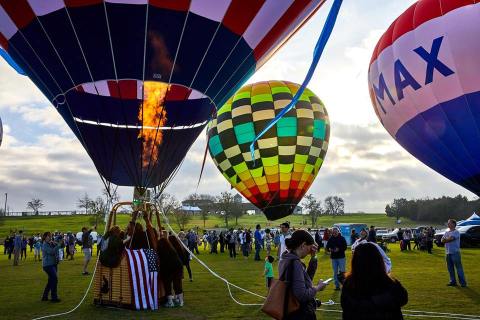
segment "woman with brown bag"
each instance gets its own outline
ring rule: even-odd
[[[299,301],[299,308],[292,312],[285,312],[284,320],[299,319],[312,320],[316,319],[316,313],[317,303],[315,297],[318,291],[322,290],[328,285],[320,280],[315,287],[312,282],[317,268],[317,259],[316,255],[318,247],[313,238],[306,230],[296,230],[291,237],[284,240],[288,251],[282,254],[282,258],[279,264],[279,274],[285,274],[285,279],[288,283],[290,290],[287,290],[287,294],[291,294]],[[309,255],[310,253],[311,257],[308,268],[303,264],[302,259]]]

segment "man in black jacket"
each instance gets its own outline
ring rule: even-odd
[[[340,233],[338,228],[333,228],[332,235],[327,243],[326,248],[330,254],[335,283],[335,290],[340,290],[340,284],[339,280],[337,276],[339,272],[343,273],[345,270],[346,259],[345,258],[345,252],[347,248],[347,244],[345,239]]]

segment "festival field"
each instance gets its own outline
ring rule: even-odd
[[[469,288],[447,288],[448,276],[445,265],[443,248],[434,247],[434,255],[429,255],[421,251],[400,252],[398,245],[390,245],[390,256],[393,262],[393,275],[398,278],[407,289],[409,294],[409,303],[404,309],[404,314],[417,316],[406,316],[407,319],[451,319],[451,316],[429,318],[412,311],[424,311],[480,315],[480,274],[478,273],[479,249],[463,249],[461,254]],[[62,261],[59,266],[59,296],[63,301],[58,304],[40,301],[41,294],[47,278],[42,270],[39,262],[34,262],[32,253],[28,252],[28,258],[17,267],[12,267],[12,261],[8,261],[1,246],[0,263],[0,294],[3,298],[0,308],[0,319],[31,319],[36,317],[70,310],[80,301],[91,277],[81,275],[82,256],[77,252],[75,261]],[[186,304],[183,308],[167,309],[163,308],[155,312],[140,312],[94,307],[91,292],[87,297],[84,303],[74,312],[65,318],[72,319],[243,319],[268,319],[259,310],[260,306],[240,306],[231,299],[224,283],[213,276],[197,262],[192,262],[193,282],[184,281],[185,299]],[[263,275],[263,262],[254,262],[251,255],[247,261],[239,255],[235,260],[229,258],[227,254],[210,255],[201,248],[199,257],[213,270],[233,283],[256,293],[266,294]],[[1,229],[2,234],[10,228],[23,227],[27,230],[39,230],[54,229],[74,231],[76,226],[82,225],[88,217],[51,217],[24,219],[20,218],[4,220]],[[353,219],[358,222],[374,223],[379,226],[389,222],[385,216],[361,216],[336,218],[335,220],[344,222]],[[331,277],[330,261],[327,255],[319,254],[319,269],[315,280]],[[331,312],[318,311],[319,319],[341,319],[341,314],[332,310],[340,310],[340,305],[323,306]],[[332,285],[318,295],[322,301],[332,300],[339,303],[341,293],[334,291]],[[259,304],[262,300],[232,289],[233,296],[242,303]],[[258,218],[247,217],[241,220],[244,224],[253,225]],[[213,223],[220,221],[210,218],[208,226]],[[93,263],[88,270],[93,271]],[[328,225],[332,222],[320,222]],[[69,224],[69,219],[76,222]],[[348,253],[347,260],[352,256]],[[295,221],[296,217],[289,219]]]

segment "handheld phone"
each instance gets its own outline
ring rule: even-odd
[[[323,281],[322,282],[326,284],[330,283],[333,279],[334,278],[329,278]]]

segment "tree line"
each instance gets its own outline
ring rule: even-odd
[[[474,212],[478,211],[480,207],[480,199],[470,201],[464,196],[458,195],[455,197],[449,197],[443,196],[439,198],[414,199],[408,200],[404,198],[394,199],[392,203],[386,205],[385,211],[388,216],[400,218],[401,217],[405,217],[415,221],[422,221],[444,223],[450,218],[461,220],[469,217]]]

